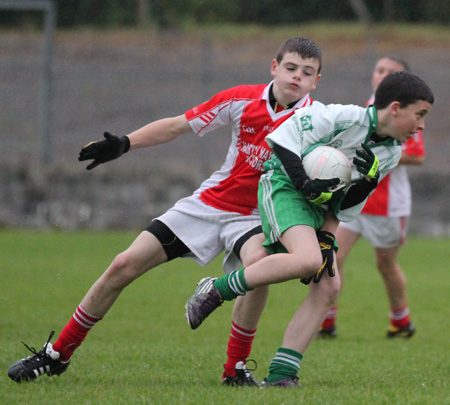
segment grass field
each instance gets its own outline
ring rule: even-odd
[[[230,326],[231,303],[227,303],[215,313],[196,332],[189,329],[184,317],[184,305],[199,279],[206,275],[220,275],[222,271],[219,259],[203,269],[191,260],[177,260],[152,271],[127,288],[103,321],[94,328],[75,355],[68,371],[60,377],[43,377],[30,384],[16,384],[8,379],[6,372],[10,363],[29,354],[21,340],[39,350],[53,328],[57,335],[69,319],[84,294],[116,254],[127,247],[135,233],[77,233],[4,231],[0,232],[0,319],[1,404],[330,404],[450,404],[450,342],[449,338],[450,300],[449,296],[450,280],[446,258],[450,241],[413,238],[403,250],[400,259],[408,275],[410,308],[419,332],[410,340],[386,340],[385,335],[388,324],[388,307],[382,283],[375,269],[373,252],[365,242],[360,242],[349,259],[338,321],[339,337],[332,341],[313,341],[302,362],[300,378],[304,388],[259,390],[250,388],[221,387],[220,380]],[[306,292],[306,287],[295,281],[271,287],[271,294],[256,337],[252,355],[259,367],[254,373],[259,380],[265,376],[271,359],[281,342],[284,329]]]

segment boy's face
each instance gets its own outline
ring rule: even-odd
[[[271,73],[274,78],[274,85],[273,87],[274,95],[278,102],[285,106],[302,98],[315,88],[320,78],[320,74],[318,74],[319,64],[319,60],[312,58],[302,58],[298,53],[286,53],[279,64],[275,59],[272,62]]]
[[[379,60],[376,64],[372,76],[372,82],[371,80],[372,88],[374,93],[381,82],[387,75],[393,72],[399,71],[403,71],[404,69],[403,65],[389,58],[385,57]]]
[[[423,100],[419,100],[401,109],[399,102],[393,102],[389,107],[390,116],[392,117],[392,124],[389,136],[390,136],[404,143],[420,130],[424,130],[425,126],[425,117],[432,105],[427,101]]]

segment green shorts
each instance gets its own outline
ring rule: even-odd
[[[271,254],[287,252],[279,239],[281,234],[289,228],[296,225],[306,225],[318,230],[323,225],[325,212],[324,209],[309,202],[302,193],[297,190],[289,178],[280,167],[272,168],[266,166],[267,172],[262,175],[259,183],[258,198],[262,227],[266,240],[263,244]]]

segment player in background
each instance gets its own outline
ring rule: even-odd
[[[52,333],[42,350],[13,364],[8,371],[9,377],[17,382],[33,380],[45,373],[49,375],[61,374],[69,366],[73,353],[82,343],[91,328],[104,317],[124,288],[149,270],[165,262],[180,257],[191,257],[204,266],[225,250],[223,267],[226,274],[242,265],[247,266],[268,255],[262,244],[264,240],[257,203],[258,182],[265,162],[273,155],[264,138],[293,114],[296,109],[310,105],[312,101],[309,95],[319,82],[323,55],[318,45],[309,39],[296,37],[285,41],[280,47],[270,69],[274,81],[261,85],[243,85],[220,92],[207,101],[178,116],[155,121],[126,136],[119,137],[106,132],[104,140],[87,144],[80,152],[79,161],[92,160],[87,169],[117,158],[127,151],[169,142],[188,132],[201,136],[224,126],[231,126],[231,142],[224,164],[189,197],[180,200],[164,214],[154,220],[136,239],[127,250],[119,254],[99,279],[94,283],[53,345],[49,343]],[[222,380],[226,385],[259,385],[244,364],[250,352],[259,319],[267,298],[268,286],[264,286],[236,301],[233,311],[231,330]]]
[[[361,236],[368,240],[375,250],[377,267],[384,281],[390,305],[390,326],[387,333],[387,337],[411,337],[415,332],[415,327],[410,319],[406,288],[406,277],[398,262],[399,248],[406,243],[406,231],[412,203],[410,185],[407,172],[407,165],[419,165],[424,162],[425,152],[421,129],[414,136],[402,144],[402,153],[399,166],[383,179],[368,200],[360,215],[353,221],[340,224],[336,236],[339,247],[336,258],[338,270],[342,280],[344,272],[344,263],[352,248]],[[397,55],[385,55],[378,60],[373,71],[371,84],[374,93],[384,77],[393,72],[405,70],[409,71],[408,64]],[[318,333],[318,337],[337,337],[336,323],[337,306],[333,306],[330,310]],[[365,106],[373,104],[374,96],[373,94]]]
[[[408,72],[395,72],[385,77],[376,92],[374,105],[364,108],[352,105],[324,105],[316,101],[310,106],[298,110],[266,138],[274,153],[273,158],[265,163],[266,173],[261,176],[258,195],[263,230],[266,238],[264,244],[271,254],[251,265],[218,278],[208,277],[201,280],[186,305],[186,314],[191,328],[196,329],[216,309],[225,301],[230,301],[249,292],[258,287],[299,278],[311,277],[316,273],[319,282],[310,284],[309,293],[287,327],[282,345],[277,351],[269,367],[269,374],[262,386],[299,387],[297,374],[305,351],[319,328],[338,293],[340,286],[340,276],[334,277],[333,267],[325,265],[328,275],[320,277],[324,271],[321,249],[329,253],[332,264],[334,241],[332,226],[336,229],[339,221],[350,221],[360,213],[369,195],[377,185],[378,179],[382,179],[398,164],[401,154],[401,144],[425,127],[425,117],[434,101],[434,97],[428,86],[418,77]],[[318,145],[328,145],[340,150],[353,163],[352,168],[351,186],[343,192],[341,197],[315,188],[315,180],[309,179],[302,165],[301,158]],[[340,179],[330,179],[328,186],[336,185]],[[324,229],[319,235],[320,247],[317,243],[318,238],[316,233],[320,228]]]

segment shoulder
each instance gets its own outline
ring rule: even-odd
[[[260,85],[241,85],[230,88],[217,93],[216,97],[220,97],[228,99],[239,100],[256,100],[261,98],[265,91],[268,86],[267,84],[262,84]]]
[[[367,113],[366,109],[362,107],[354,105],[330,104],[326,105],[315,100],[310,106],[296,110],[296,116],[298,120],[305,120],[307,116],[315,125],[334,125],[334,123],[340,123],[344,122],[350,125],[356,122],[362,122],[366,119]]]
[[[304,107],[300,109],[296,110],[296,115],[302,115],[321,114],[350,116],[354,116],[365,115],[366,109],[362,107],[355,105],[329,104],[326,105],[318,101],[313,101],[313,103],[309,106]]]

